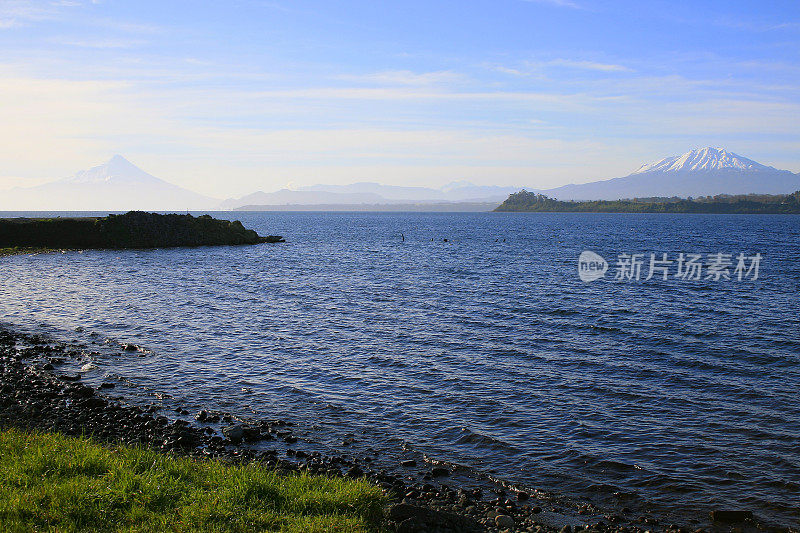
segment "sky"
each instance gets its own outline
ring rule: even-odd
[[[314,184],[374,181],[387,184],[440,187],[452,181],[545,188],[626,175],[645,163],[705,146],[717,146],[778,168],[800,171],[800,2],[792,1],[403,0],[395,2],[370,0],[180,1],[34,1],[0,0],[0,189],[36,185],[73,174],[120,154],[155,176],[217,198]]]

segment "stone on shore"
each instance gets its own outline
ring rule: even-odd
[[[448,469],[444,467],[433,467],[430,472],[433,477],[439,477],[448,476],[450,473],[449,469]]]
[[[262,436],[260,428],[249,426],[244,426],[242,429],[242,435],[244,440],[248,442],[256,442],[260,440]]]
[[[515,523],[513,518],[507,515],[499,515],[495,517],[495,523],[499,528],[504,529],[510,529],[514,527]]]
[[[363,470],[357,466],[352,466],[346,473],[346,477],[357,478],[362,477],[364,474]]]
[[[753,519],[753,515],[752,511],[742,510],[713,510],[710,514],[711,520],[715,522],[738,523]]]
[[[223,435],[230,440],[233,444],[239,443],[243,440],[244,436],[244,426],[236,424],[238,425],[227,426],[222,429]]]
[[[429,531],[439,529],[447,529],[457,531],[477,531],[482,529],[477,522],[467,517],[459,515],[404,503],[389,506],[385,512],[386,518],[398,524],[405,524],[405,528],[415,524],[420,531]]]

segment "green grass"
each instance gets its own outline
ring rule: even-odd
[[[381,510],[387,500],[379,488],[365,481],[304,475],[280,475],[256,463],[229,466],[216,461],[199,461],[162,454],[146,449],[121,446],[106,448],[84,438],[72,438],[54,434],[30,433],[11,429],[0,432],[0,531],[208,531],[231,532],[259,531],[318,532],[362,532],[379,530]]]

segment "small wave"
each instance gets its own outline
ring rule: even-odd
[[[627,308],[615,308],[610,310],[611,313],[622,314],[632,314],[635,312]]]
[[[572,309],[549,309],[544,312],[549,315],[560,316],[571,316],[579,314],[580,312]]]
[[[602,493],[606,494],[619,492],[620,488],[612,484],[604,483],[593,483],[587,486],[587,490],[590,492]]]
[[[697,332],[685,332],[686,335],[691,337],[698,338],[709,338],[718,336],[718,333],[713,331],[699,331]]]
[[[599,325],[593,324],[595,325],[590,325],[589,329],[593,332],[598,332],[596,333],[604,332],[617,333],[621,333],[622,331],[621,329],[613,326],[607,326]]]
[[[397,359],[393,359],[389,357],[385,357],[378,355],[372,355],[366,360],[371,363],[375,363],[376,365],[388,368],[407,368],[408,364],[401,361]]]
[[[640,469],[642,467],[637,467],[636,465],[624,463],[619,461],[609,459],[605,459],[597,462],[594,466],[595,468],[604,469],[610,469],[620,471],[629,472]]]
[[[489,448],[495,450],[507,450],[514,447],[512,445],[500,439],[487,435],[472,431],[467,428],[462,428],[462,434],[455,442],[456,444],[463,445],[474,445]]]

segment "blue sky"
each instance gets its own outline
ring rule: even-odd
[[[800,172],[800,2],[521,0],[463,1],[245,1],[209,2],[29,1],[0,0],[0,188],[36,184],[68,175],[120,153],[156,176],[219,198],[290,185],[376,181],[393,184],[440,186],[459,179],[485,184],[545,187],[626,175],[644,163],[706,145],[719,146],[769,165]]]

